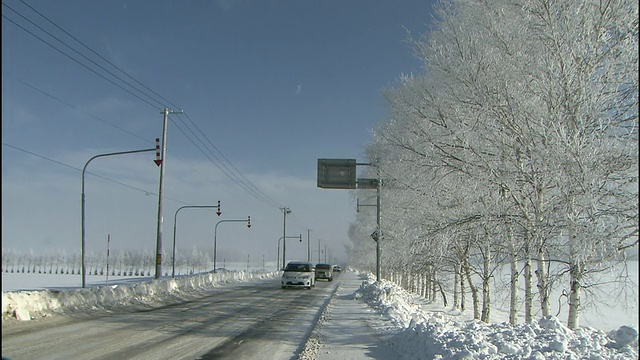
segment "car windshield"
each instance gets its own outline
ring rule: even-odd
[[[317,269],[321,269],[325,270],[327,269],[331,269],[331,266],[327,264],[317,264],[316,267]]]
[[[290,264],[292,263],[288,264],[284,270],[285,271],[305,272],[310,272],[311,270],[309,264]]]

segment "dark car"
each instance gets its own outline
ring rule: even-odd
[[[317,265],[316,263],[315,276],[316,280],[323,279],[330,281],[334,280],[333,279],[333,266],[329,264],[322,263],[318,263]]]

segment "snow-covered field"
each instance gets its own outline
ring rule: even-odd
[[[460,359],[465,358],[506,359],[638,359],[638,336],[637,327],[623,326],[605,331],[590,327],[572,331],[565,327],[559,319],[553,316],[541,319],[534,323],[511,326],[499,320],[507,315],[498,310],[494,310],[495,323],[487,324],[472,320],[468,312],[462,313],[428,301],[387,281],[375,282],[373,274],[368,274],[368,280],[364,281],[354,295],[354,299],[366,302],[378,316],[391,319],[390,332],[390,344],[396,351],[398,359]],[[182,297],[196,295],[215,286],[232,286],[235,282],[252,281],[278,276],[279,272],[251,273],[239,271],[213,274],[208,273],[157,280],[134,278],[113,279],[108,286],[95,284],[104,280],[87,277],[87,282],[93,284],[86,289],[73,288],[63,289],[65,284],[56,284],[52,275],[38,275],[39,280],[51,276],[49,286],[60,290],[3,292],[2,303],[3,327],[20,320],[34,320],[53,315],[63,316],[70,313],[116,308],[133,304],[147,303],[156,305],[170,302]],[[23,274],[3,274],[3,282],[19,280],[23,288],[38,288],[42,284],[28,284],[33,280]],[[353,328],[355,332],[372,330]]]

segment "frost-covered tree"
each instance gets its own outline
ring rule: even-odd
[[[548,147],[555,176],[552,180],[558,201],[557,213],[561,228],[560,247],[570,275],[569,315],[568,324],[570,328],[578,328],[581,305],[581,293],[589,273],[617,263],[626,247],[637,246],[638,226],[637,200],[638,180],[638,146],[637,127],[638,105],[638,3],[614,0],[601,2],[582,0],[572,2],[538,1],[526,9],[533,26],[532,39],[541,45],[539,82],[547,88],[539,93],[552,124],[548,129]]]
[[[457,248],[463,273],[474,263],[470,241],[481,227],[489,235],[478,250],[484,263],[499,254],[508,253],[512,273],[511,322],[515,321],[519,253],[524,261],[525,319],[531,321],[533,293],[531,261],[535,261],[539,303],[543,316],[549,315],[549,261],[566,263],[572,276],[569,326],[577,328],[581,285],[594,263],[613,265],[626,248],[637,245],[637,106],[637,5],[622,1],[597,2],[589,1],[502,1],[482,2],[462,0],[439,4],[438,19],[429,35],[411,40],[425,65],[425,75],[402,76],[400,84],[386,93],[393,116],[376,128],[368,154],[384,177],[396,184],[383,205],[396,211],[384,213],[384,233],[395,234],[384,242],[420,248],[439,232],[455,230],[463,240]],[[384,258],[398,265],[407,252],[393,251]],[[508,239],[509,247],[491,246],[491,238]],[[479,277],[485,280],[492,266],[485,263]],[[482,319],[487,320],[489,301],[485,303]],[[475,300],[474,283],[468,282]]]

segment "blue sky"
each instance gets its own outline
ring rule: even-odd
[[[81,170],[88,159],[97,154],[155,147],[155,138],[162,136],[162,107],[185,111],[186,115],[171,115],[168,128],[162,244],[166,252],[171,251],[175,213],[180,206],[222,204],[222,217],[201,209],[183,209],[178,216],[176,241],[178,249],[210,248],[216,221],[252,217],[252,229],[230,223],[217,227],[218,253],[230,257],[275,260],[278,240],[283,230],[282,205],[293,210],[287,218],[287,236],[302,234],[305,241],[310,228],[312,251],[326,246],[336,258],[343,252],[349,225],[355,218],[355,201],[348,190],[328,190],[316,188],[317,158],[364,158],[363,151],[370,138],[370,129],[388,116],[381,90],[394,84],[401,73],[421,72],[421,65],[406,42],[406,30],[416,34],[425,33],[432,16],[432,1],[396,1],[77,1],[2,0],[2,248],[80,252],[80,218]],[[109,234],[113,248],[155,251],[159,173],[153,152],[96,159],[86,168],[86,239],[88,251],[102,252]],[[28,19],[113,73],[142,90],[153,99],[140,94],[29,23]],[[287,258],[307,259],[307,247],[287,240]],[[26,3],[115,66],[117,70],[29,8]],[[9,21],[14,21],[78,61],[72,60]],[[139,96],[132,95],[77,63],[84,64]]]

